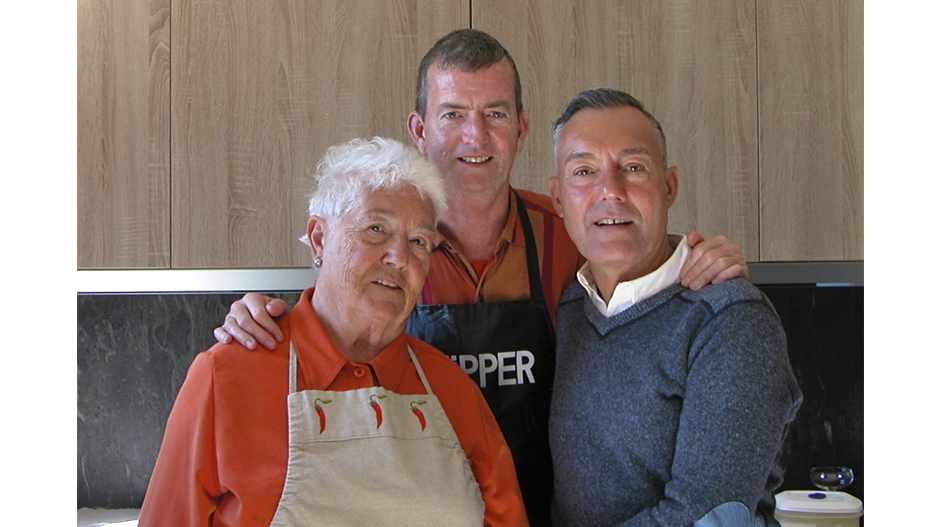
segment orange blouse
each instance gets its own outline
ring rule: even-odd
[[[349,390],[379,385],[400,394],[422,394],[425,390],[406,351],[410,345],[443,407],[468,458],[485,502],[485,526],[526,526],[527,520],[511,456],[494,418],[477,386],[454,362],[424,342],[402,334],[369,363],[350,362],[335,349],[310,304],[313,288],[304,291],[293,311],[277,320],[286,338],[273,352],[250,351],[237,344],[218,344],[198,355],[192,364],[169,417],[163,442],[140,514],[140,527],[223,526],[268,526],[277,507],[286,476],[288,453],[288,418],[287,414],[289,341],[293,339],[298,358],[298,390]]]

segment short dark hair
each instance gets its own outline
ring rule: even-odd
[[[554,124],[553,131],[553,148],[557,151],[558,142],[561,128],[579,111],[587,109],[599,109],[623,107],[632,107],[642,112],[656,127],[662,153],[662,160],[664,165],[668,165],[666,150],[666,139],[661,125],[655,117],[645,109],[641,102],[626,92],[608,88],[599,88],[584,91],[569,100],[561,114]]]
[[[415,110],[424,117],[427,107],[428,80],[427,74],[432,65],[438,65],[442,70],[455,68],[469,72],[473,72],[496,63],[504,58],[508,60],[514,74],[516,106],[517,113],[522,113],[522,92],[520,78],[515,63],[507,50],[493,37],[483,31],[472,29],[460,29],[452,32],[439,39],[425,55],[420,64],[417,77]]]

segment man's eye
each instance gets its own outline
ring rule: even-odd
[[[641,165],[637,164],[631,164],[626,166],[626,171],[631,172],[637,172],[644,171],[645,167]]]
[[[504,112],[495,110],[490,113],[491,117],[502,118],[506,116]]]
[[[384,232],[384,228],[381,225],[375,224],[368,226],[368,229],[372,232],[379,233]]]
[[[450,120],[454,119],[458,116],[457,112],[447,112],[449,113],[445,113],[442,117],[446,120]]]
[[[574,171],[573,171],[572,175],[579,176],[584,176],[590,174],[590,170],[586,168],[581,168]]]
[[[428,241],[422,238],[414,238],[413,240],[412,238],[412,243],[420,247],[424,247],[428,246]]]

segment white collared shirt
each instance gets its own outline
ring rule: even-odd
[[[670,242],[677,240],[676,247],[669,259],[653,272],[631,281],[622,282],[617,285],[610,300],[609,304],[604,302],[597,290],[596,282],[587,263],[577,272],[577,279],[587,292],[590,299],[600,313],[609,318],[619,314],[635,304],[654,295],[679,281],[679,271],[690,254],[691,248],[687,241],[685,236],[670,235]]]

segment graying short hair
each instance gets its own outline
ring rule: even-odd
[[[428,70],[435,65],[442,69],[456,69],[467,72],[473,72],[497,63],[504,58],[508,60],[514,75],[514,90],[517,114],[523,112],[521,82],[515,63],[507,50],[493,37],[482,31],[474,29],[460,29],[452,32],[439,39],[425,55],[420,63],[416,83],[416,97],[415,110],[423,117],[427,109],[427,103],[429,84],[427,77]]]
[[[410,186],[417,190],[420,196],[431,201],[435,223],[446,208],[446,198],[443,181],[437,169],[414,148],[392,139],[374,137],[370,140],[357,139],[329,148],[322,160],[318,163],[314,177],[314,188],[310,196],[308,211],[311,216],[319,216],[331,221],[343,215],[362,203],[372,193],[379,190],[399,189]]]
[[[628,93],[608,88],[599,88],[584,91],[570,99],[559,117],[554,123],[553,134],[553,150],[557,163],[557,150],[561,129],[576,113],[586,109],[599,109],[625,107],[632,107],[642,112],[655,126],[662,155],[663,166],[668,166],[667,155],[666,138],[661,125],[656,118],[643,107],[642,103]]]

